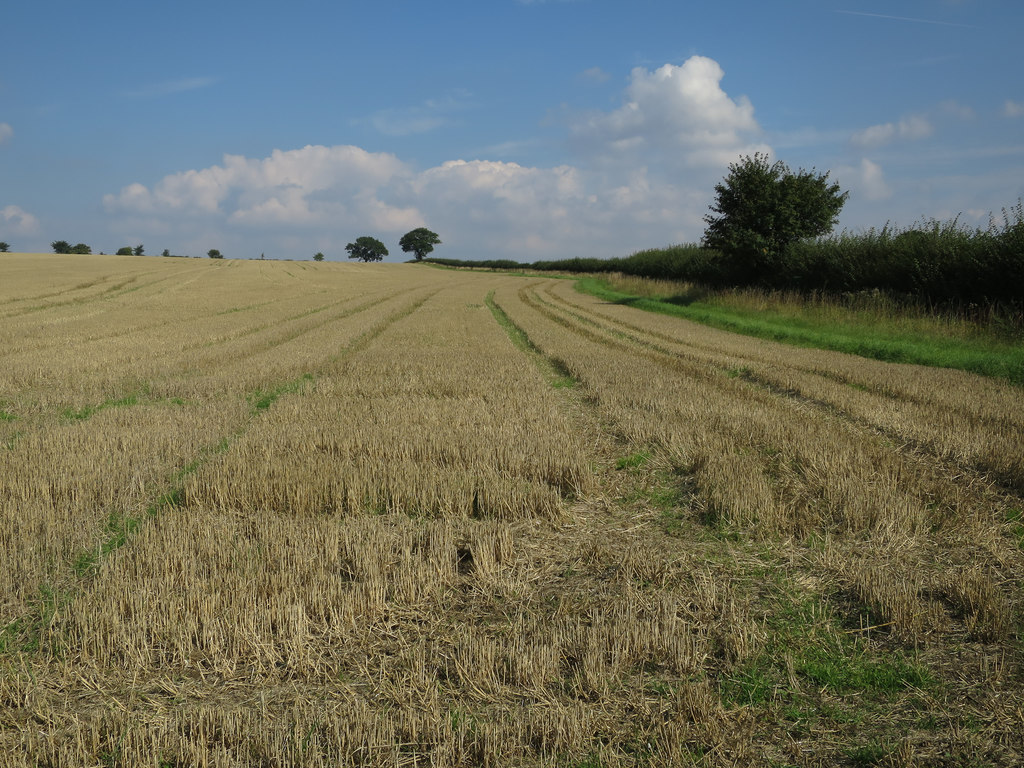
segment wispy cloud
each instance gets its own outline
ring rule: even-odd
[[[914,140],[926,138],[933,133],[933,128],[930,122],[926,117],[919,115],[909,115],[896,122],[892,122],[871,126],[853,134],[851,140],[853,144],[863,147],[876,147],[885,145],[897,139]]]
[[[150,98],[170,95],[210,87],[216,83],[218,79],[211,77],[193,77],[154,83],[123,93],[128,98]]]
[[[368,117],[354,121],[358,123],[368,123],[381,134],[397,137],[423,133],[439,128],[451,122],[450,114],[467,108],[467,101],[470,97],[469,93],[461,91],[439,99],[428,99],[420,104],[406,107],[384,109],[374,113]]]
[[[834,10],[835,13],[905,22],[923,24],[964,28],[980,29],[979,26],[960,23],[910,17],[845,10]]]
[[[945,114],[964,120],[971,120],[975,118],[974,110],[969,106],[961,104],[955,100],[950,99],[942,102],[939,106],[940,110]]]
[[[1006,100],[1004,104],[1003,111],[1004,116],[1009,117],[1018,117],[1024,115],[1024,103],[1015,102],[1011,100]],[[0,136],[2,136],[2,127],[0,127]]]
[[[586,81],[600,83],[604,83],[610,79],[610,75],[601,68],[597,66],[585,70],[580,74],[580,78]]]
[[[12,136],[14,132],[10,125],[6,123],[0,123],[0,144],[1,144]]]

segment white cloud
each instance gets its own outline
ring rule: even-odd
[[[851,191],[851,201],[865,201],[876,202],[892,198],[893,192],[886,180],[882,167],[878,164],[866,158],[862,158],[859,164],[855,166],[840,166],[835,168],[833,176],[839,182],[841,187],[845,189],[849,187]]]
[[[886,199],[892,196],[892,192],[885,180],[882,167],[864,157],[861,162],[860,173],[860,182],[862,190],[868,200],[875,201]]]
[[[1004,104],[1003,111],[1004,116],[1009,117],[1018,117],[1024,114],[1024,104],[1007,99]]]
[[[888,123],[871,126],[854,134],[851,138],[853,144],[863,147],[876,147],[884,145],[898,139],[907,140],[917,140],[931,136],[933,128],[930,122],[926,117],[919,115],[910,115],[895,123]]]
[[[0,123],[0,144],[1,144],[13,136],[14,132],[11,126],[7,123]]]
[[[39,223],[35,216],[14,205],[9,205],[0,210],[0,223],[4,224],[4,229],[19,234],[27,235],[36,233],[39,229]]]
[[[639,155],[691,166],[723,166],[740,155],[761,151],[770,153],[770,148],[751,144],[751,137],[761,133],[751,103],[746,97],[732,98],[720,87],[724,72],[717,62],[707,57],[693,56],[680,66],[667,64],[653,71],[640,67],[634,69],[621,107],[611,112],[598,112],[578,118],[570,127],[570,138],[585,152],[608,158]]]
[[[354,146],[307,146],[301,149],[288,151],[274,150],[269,158],[255,159],[225,154],[222,164],[199,170],[191,170],[165,177],[150,189],[138,182],[124,187],[119,194],[104,196],[104,205],[109,212],[142,215],[155,214],[217,217],[248,226],[325,224],[330,222],[363,219],[376,225],[418,220],[414,213],[387,210],[373,196],[373,191],[387,182],[410,175],[407,167],[391,154],[371,153]]]

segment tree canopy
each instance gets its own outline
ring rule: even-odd
[[[835,225],[840,211],[848,196],[848,192],[841,192],[838,184],[828,182],[829,173],[819,174],[801,169],[794,173],[781,160],[771,164],[767,155],[758,153],[730,165],[727,177],[715,187],[716,199],[710,209],[716,216],[706,215],[705,246],[719,250],[753,281],[763,278],[791,244],[800,240],[828,234]]]
[[[421,260],[428,254],[433,251],[433,246],[442,244],[438,235],[428,229],[422,227],[413,230],[402,236],[399,243],[403,252],[410,252],[414,253],[417,260]]]
[[[349,243],[345,246],[345,250],[349,252],[349,259],[358,259],[364,262],[378,261],[382,261],[384,257],[388,255],[388,250],[380,240],[369,236],[361,236],[353,243]]]
[[[73,246],[66,241],[61,240],[50,243],[54,253],[61,254],[91,254],[91,248],[87,245],[83,243],[79,243]]]

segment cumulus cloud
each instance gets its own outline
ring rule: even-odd
[[[410,171],[392,154],[368,152],[355,146],[307,146],[301,149],[286,151],[274,150],[270,157],[256,160],[236,155],[225,155],[222,164],[199,170],[191,170],[167,176],[151,188],[138,183],[128,185],[118,194],[104,196],[104,205],[109,212],[148,215],[158,213],[199,217],[216,217],[247,226],[324,224],[334,221],[360,221],[389,230],[404,223],[421,221],[414,210],[393,210],[374,197],[374,190],[391,181],[407,177]]]
[[[474,258],[510,257],[525,260],[579,256],[603,256],[620,255],[653,242],[674,242],[699,238],[702,211],[707,206],[703,196],[650,176],[646,168],[635,168],[626,178],[616,179],[568,165],[546,168],[531,167],[509,162],[453,160],[422,172],[410,186],[428,220],[447,230],[461,233],[444,241],[456,246],[460,238],[478,251],[465,255]]]
[[[4,230],[8,230],[18,234],[28,235],[38,232],[39,228],[39,223],[35,216],[14,205],[9,205],[0,210],[0,221],[4,226]]]
[[[926,117],[919,115],[910,115],[895,123],[892,122],[871,126],[861,131],[854,133],[851,139],[852,143],[861,147],[879,147],[890,143],[898,139],[905,140],[917,140],[931,136],[933,128],[930,122]]]
[[[1024,103],[1015,102],[1009,99],[1004,102],[1003,113],[1005,117],[1018,117],[1024,115]]]
[[[5,123],[0,123],[0,144],[1,144],[13,136],[13,129],[9,124]]]
[[[694,166],[723,166],[742,153],[771,152],[767,146],[751,144],[751,137],[760,133],[751,102],[744,95],[734,100],[720,86],[725,73],[715,60],[701,56],[693,56],[680,66],[667,64],[653,71],[640,67],[633,69],[622,106],[611,112],[596,112],[579,118],[570,127],[570,137],[583,151],[608,157],[658,154],[661,158]]]

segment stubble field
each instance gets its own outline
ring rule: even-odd
[[[4,254],[0,266],[0,766],[492,766],[1019,765],[1023,762],[1024,390],[967,373],[879,363],[836,353],[780,346],[581,296],[569,280],[448,271],[420,266]]]

